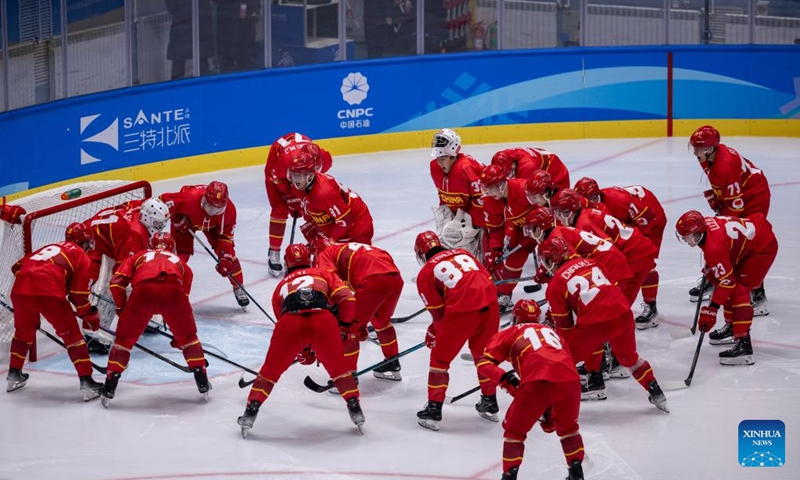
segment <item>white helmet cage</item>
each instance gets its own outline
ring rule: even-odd
[[[461,140],[459,135],[451,129],[442,129],[433,136],[431,147],[432,146],[431,156],[435,158],[446,156],[457,156],[461,147]]]
[[[170,216],[170,211],[166,204],[158,198],[149,198],[143,202],[140,208],[139,218],[141,222],[148,230],[151,236],[155,233],[161,231],[165,226]]]

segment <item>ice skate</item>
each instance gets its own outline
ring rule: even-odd
[[[442,417],[442,402],[428,401],[423,410],[417,412],[418,424],[423,427],[436,431],[438,431],[440,427],[439,427]]]
[[[238,303],[238,305],[244,309],[250,304],[250,300],[242,287],[236,287],[233,291],[235,297]]]
[[[375,378],[393,381],[401,381],[402,377],[400,373],[401,367],[399,360],[395,359],[395,360],[373,370],[373,375]]]
[[[582,386],[587,385],[588,381],[588,372],[585,367],[585,365],[582,361],[576,368],[579,375]],[[606,365],[601,365],[601,370],[603,377],[604,381],[610,379],[610,372]]]
[[[357,397],[353,397],[347,400],[347,406],[348,412],[352,421],[357,427],[363,436],[363,426],[365,422],[365,417],[361,408],[359,400]]]
[[[733,329],[732,324],[726,323],[724,326],[711,332],[709,335],[709,345],[728,345],[736,343],[733,337]]]
[[[647,389],[649,394],[647,399],[660,410],[664,411],[665,413],[669,413],[669,410],[667,406],[667,400],[661,388],[656,380],[654,380],[649,384]]]
[[[102,342],[97,338],[84,334],[84,341],[86,342],[87,348],[90,354],[104,356],[108,356],[110,349],[110,345]]]
[[[568,477],[566,477],[566,480],[584,480],[582,465],[581,460],[574,460],[569,467],[568,472]]]
[[[765,316],[769,315],[768,307],[768,303],[763,286],[752,290],[750,294],[751,299],[751,303],[754,311],[753,316],[756,317],[761,316]]]
[[[622,379],[629,378],[631,375],[630,369],[619,364],[616,358],[612,356],[612,360],[608,369],[608,378],[613,379]],[[606,380],[606,372],[604,371],[603,379]]]
[[[107,377],[104,384],[100,389],[99,392],[101,396],[101,403],[106,409],[110,405],[110,400],[114,398],[116,389],[121,375],[119,372],[111,372]]]
[[[87,402],[96,398],[100,397],[100,390],[103,384],[94,381],[90,374],[86,376],[82,376],[79,378],[80,382],[80,388],[83,394],[83,401]]]
[[[602,374],[599,370],[594,372],[589,372],[588,377],[588,381],[586,385],[581,384],[581,400],[606,400],[607,398],[605,391],[605,385]]]
[[[204,398],[207,402],[209,395],[209,391],[213,388],[209,381],[206,373],[202,367],[196,367],[192,370],[193,372],[195,381],[199,392],[204,395]]]
[[[253,399],[247,406],[243,415],[237,418],[237,422],[241,429],[242,438],[246,438],[249,430],[252,428],[256,419],[261,403]]]
[[[276,277],[280,277],[283,272],[283,267],[281,263],[280,254],[280,250],[276,250],[270,249],[268,253],[268,272],[271,276]]]
[[[737,340],[733,348],[719,353],[720,360],[720,364],[733,366],[746,365],[753,365],[754,363],[752,346],[750,337],[747,335]]]
[[[500,294],[502,295],[498,295],[498,301],[499,309],[501,313],[508,311],[513,307],[513,303],[511,295],[506,295]]]
[[[502,480],[517,480],[517,476],[519,468],[520,467],[511,467],[508,472],[502,474],[501,479]]]
[[[646,302],[642,302],[642,311],[640,315],[636,317],[635,322],[636,328],[640,330],[657,327],[659,324],[659,316],[656,304],[656,301],[650,303]]]
[[[700,285],[702,282],[702,278],[697,281],[697,286],[690,289],[689,294],[689,298],[690,302],[697,302],[700,298],[701,293],[700,290]],[[702,300],[705,301],[709,300],[714,290],[714,286],[710,284],[710,282],[706,281],[704,290],[702,293]]]
[[[19,369],[13,369],[12,367],[9,371],[6,378],[7,382],[7,392],[11,392],[20,389],[25,386],[30,374],[24,373]]]
[[[481,395],[481,400],[474,406],[480,417],[493,422],[499,422],[498,415],[499,409],[496,398],[496,395]]]

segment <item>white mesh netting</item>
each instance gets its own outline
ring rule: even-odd
[[[36,250],[47,244],[63,241],[65,229],[70,223],[85,221],[101,210],[121,204],[131,200],[150,197],[151,188],[148,182],[108,181],[77,183],[41,192],[9,203],[21,206],[27,211],[27,217],[22,225],[12,225],[6,222],[0,221],[0,298],[5,303],[10,305],[10,293],[14,280],[11,270],[12,265],[26,254]],[[0,308],[0,362],[8,359],[10,343],[14,333],[13,315],[7,308]],[[100,300],[97,305],[100,311],[102,324],[109,327],[114,317],[114,306]],[[62,201],[61,195],[73,189],[81,189],[80,197]],[[102,292],[106,299],[110,297],[107,284]],[[30,250],[26,250],[26,238],[30,238]],[[104,260],[104,266],[110,263]]]

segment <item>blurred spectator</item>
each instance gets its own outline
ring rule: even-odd
[[[364,3],[365,40],[367,44],[369,58],[377,58],[398,55],[413,55],[416,51],[416,15],[415,2],[411,0],[371,0]]]
[[[166,0],[166,6],[168,11],[172,16],[167,53],[167,59],[172,61],[172,67],[171,80],[185,77],[186,60],[192,59],[192,2],[185,0]],[[199,7],[200,53],[200,75],[208,74],[210,70],[208,62],[208,58],[213,56],[211,0],[200,0]]]
[[[245,71],[255,69],[256,41],[256,27],[260,16],[261,0],[217,0],[217,39],[222,72]]]

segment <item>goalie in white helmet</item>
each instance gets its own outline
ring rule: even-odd
[[[434,159],[430,162],[430,174],[439,195],[439,206],[434,208],[437,234],[446,248],[463,248],[477,255],[479,254],[481,238],[480,232],[485,226],[483,207],[481,199],[482,194],[479,182],[479,178],[484,166],[473,157],[461,152],[461,137],[452,129],[441,129],[433,135],[431,155]]]

